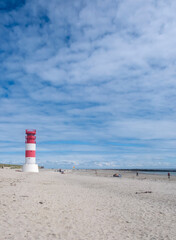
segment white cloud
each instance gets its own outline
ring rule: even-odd
[[[52,164],[56,162],[70,165],[70,162],[75,161],[81,166],[122,166],[166,166],[173,166],[174,146],[176,137],[175,126],[175,103],[176,99],[175,94],[176,87],[175,74],[175,57],[176,47],[175,42],[176,30],[175,3],[171,1],[151,1],[142,2],[138,0],[114,1],[61,1],[51,0],[50,2],[41,0],[42,1],[27,1],[25,5],[10,12],[2,12],[3,16],[0,21],[2,37],[0,41],[2,52],[0,58],[2,69],[0,95],[0,117],[2,152],[1,156],[8,161],[14,161],[14,156],[20,159],[18,150],[23,155],[21,145],[24,139],[24,128],[36,128],[41,163],[50,162],[50,155]],[[46,141],[72,141],[70,145],[49,144],[48,156],[44,155]],[[115,147],[111,142],[126,144],[126,147],[119,146]],[[3,151],[5,142],[11,148]],[[79,144],[87,141],[87,146]],[[73,141],[79,141],[75,147]],[[9,156],[9,150],[15,154]],[[144,146],[140,147],[141,141]],[[64,151],[63,156],[60,150]]]

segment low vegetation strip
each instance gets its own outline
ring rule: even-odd
[[[18,169],[22,167],[21,165],[10,164],[6,164],[0,163],[0,168],[6,167]]]

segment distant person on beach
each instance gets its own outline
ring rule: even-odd
[[[168,179],[170,179],[170,173],[168,171]]]
[[[136,176],[138,176],[138,172],[136,172]]]

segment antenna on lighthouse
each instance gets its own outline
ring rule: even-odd
[[[23,172],[38,172],[38,165],[36,163],[36,134],[36,130],[27,130],[26,128],[26,139],[25,144],[26,142],[25,159],[25,164],[23,166]]]

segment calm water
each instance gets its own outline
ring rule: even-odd
[[[145,171],[147,172],[143,171],[139,171],[139,175],[140,173],[147,174],[151,174],[162,175],[166,175],[167,177],[168,172],[164,172],[156,171],[157,172],[153,171]],[[170,175],[172,176],[176,176],[176,172],[174,172],[170,171]]]

